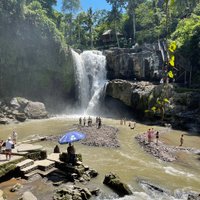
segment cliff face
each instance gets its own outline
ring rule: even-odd
[[[148,82],[143,82],[145,81],[139,82],[132,82],[124,80],[117,79],[109,82],[107,86],[106,93],[107,96],[110,96],[123,102],[124,104],[133,108],[133,110],[139,113],[144,113],[144,110],[148,109],[148,99],[153,90],[156,86]]]
[[[181,129],[188,129],[200,132],[200,96],[199,92],[187,91],[180,91],[175,85],[167,84],[154,85],[149,82],[132,82],[124,80],[120,80],[116,79],[116,80],[109,81],[106,91],[106,95],[115,99],[119,100],[132,109],[134,113],[141,117],[153,117],[155,122],[155,116],[157,120],[161,119],[158,112],[151,116],[146,116],[145,111],[152,108],[155,104],[158,98],[163,97],[169,99],[169,104],[165,106],[165,110],[164,121],[171,124],[175,127]]]
[[[10,8],[6,7],[7,3],[3,2],[0,6],[1,7],[0,32],[0,98],[5,97],[22,96],[30,99],[42,101],[48,103],[53,99],[57,100],[64,99],[72,93],[74,84],[72,59],[71,58],[70,52],[65,44],[61,34],[56,28],[55,24],[43,14],[35,12],[26,8],[19,16],[17,15],[18,11],[13,4],[9,3],[13,6],[13,13],[10,12]]]
[[[146,47],[142,47],[139,49],[117,49],[106,50],[105,53],[107,61],[107,73],[108,79],[122,79],[131,80],[135,79],[139,80],[144,79],[149,80],[155,78],[156,74],[158,77],[158,72],[159,68],[162,64],[161,55],[158,49],[156,51],[156,49],[152,47],[148,49]]]

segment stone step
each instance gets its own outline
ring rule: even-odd
[[[37,169],[38,169],[38,165],[34,163],[33,165],[26,167],[22,169],[21,170],[21,171],[24,175],[29,173]]]
[[[38,165],[38,169],[43,170],[41,171],[46,171],[54,167],[55,167],[55,162],[45,159],[46,160],[41,160],[35,161],[35,165],[36,163]]]
[[[34,161],[31,159],[25,159],[27,160],[23,160],[23,161],[16,164],[16,165],[20,170],[24,168],[28,167],[34,164]]]
[[[31,172],[24,175],[24,178],[28,180],[28,179],[37,174],[40,174],[42,176],[46,176],[54,171],[58,170],[56,169],[58,168],[54,168],[54,167],[46,171],[42,171],[38,169],[35,170]]]

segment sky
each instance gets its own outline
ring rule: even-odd
[[[93,9],[93,11],[104,9],[109,10],[111,9],[111,6],[105,1],[107,0],[80,0],[81,8],[84,10],[82,11],[87,11],[89,7],[92,7]],[[61,11],[61,8],[62,0],[57,0],[57,6],[55,8],[60,11]]]

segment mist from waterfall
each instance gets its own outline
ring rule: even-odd
[[[94,114],[94,113],[97,108],[102,95],[103,95],[105,89],[106,81],[107,83],[106,76],[106,58],[102,53],[102,52],[96,50],[86,51],[82,52],[84,53],[79,54],[73,50],[72,49],[72,54],[74,63],[77,89],[78,97],[80,108],[79,108],[82,113],[90,115]]]

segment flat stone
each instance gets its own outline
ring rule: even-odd
[[[54,162],[46,159],[44,160],[39,160],[35,161],[35,164],[39,166],[43,166],[46,167],[50,165],[53,165],[54,163]]]
[[[43,146],[39,145],[27,144],[19,144],[21,145],[17,146],[16,147],[17,152],[26,152],[35,151],[43,149]]]
[[[59,155],[58,153],[53,153],[47,156],[47,158],[48,160],[56,162],[63,163],[61,160],[60,162]]]

